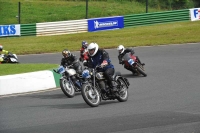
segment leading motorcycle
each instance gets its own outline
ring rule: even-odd
[[[100,105],[101,100],[113,100],[117,99],[120,102],[124,102],[128,100],[128,93],[129,81],[125,78],[121,76],[120,72],[116,72],[113,76],[115,84],[117,88],[117,91],[113,92],[111,87],[110,87],[108,82],[105,78],[103,74],[103,72],[97,72],[97,68],[101,67],[102,66],[98,66],[93,69],[85,68],[82,73],[82,78],[83,76],[84,80],[82,84],[82,88],[81,93],[84,100],[88,105],[92,107],[96,107]]]

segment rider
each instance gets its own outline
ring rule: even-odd
[[[83,62],[83,63],[87,61],[88,59],[88,50],[87,52],[88,43],[86,41],[82,41],[82,46],[80,50],[80,56],[79,60]]]
[[[2,45],[0,45],[0,55],[3,54],[5,54],[6,58],[10,53],[11,52],[4,50]],[[0,58],[0,62],[3,62],[5,60],[2,58]]]
[[[64,67],[71,65],[72,65],[72,66],[76,71],[76,73],[81,74],[82,74],[82,67],[79,61],[76,56],[77,55],[72,54],[68,49],[64,49],[62,52],[63,58],[61,60],[61,65]],[[72,77],[72,80],[73,82],[76,86],[77,87],[80,89],[80,87],[81,87],[76,78],[77,77]]]
[[[112,89],[113,92],[117,90],[113,77],[115,71],[114,66],[111,62],[111,60],[110,60],[108,52],[107,52],[103,49],[99,49],[99,47],[97,43],[90,43],[87,49],[88,49],[88,53],[89,57],[88,61],[84,63],[84,65],[89,67],[90,68],[94,68],[98,65],[101,65],[101,68],[97,69],[98,72],[104,72],[104,75],[107,80],[108,80],[109,84]]]
[[[117,49],[119,52],[118,58],[119,60],[119,64],[122,64],[123,66],[124,63],[122,59],[122,58],[125,54],[130,52],[133,56],[134,52],[135,54],[134,49],[129,48],[125,48],[123,45],[119,45],[117,48]],[[136,57],[138,61],[141,65],[145,65],[143,62],[142,64],[138,56],[136,56]],[[124,64],[124,68],[126,68],[128,70],[132,71],[132,68],[131,70],[128,66],[127,68]]]

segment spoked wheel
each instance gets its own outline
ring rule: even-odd
[[[120,102],[124,102],[128,100],[128,89],[125,84],[123,80],[122,79],[118,79],[117,81],[120,88],[118,92],[115,93],[118,93],[117,100]]]
[[[101,100],[98,90],[89,84],[84,84],[82,85],[82,89],[81,93],[82,91],[82,96],[84,100],[89,106],[93,107],[97,107],[100,103],[100,98]]]
[[[60,79],[60,85],[61,89],[66,96],[70,98],[74,97],[75,93],[75,87],[72,82],[67,80],[68,79],[62,78],[64,79]]]

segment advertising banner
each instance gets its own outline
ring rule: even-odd
[[[88,31],[91,32],[105,30],[117,29],[124,28],[124,17],[122,16],[115,16],[117,17],[112,17],[100,18],[88,19]]]
[[[190,9],[190,15],[191,21],[195,21],[200,20],[200,8],[193,8],[195,9]]]
[[[20,36],[20,24],[16,24],[18,25],[0,25],[0,37],[7,36]]]

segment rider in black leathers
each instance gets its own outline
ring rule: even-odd
[[[123,45],[119,45],[117,48],[117,49],[119,53],[118,57],[119,61],[120,62],[118,63],[123,65],[124,63],[122,59],[122,58],[125,54],[130,52],[132,55],[135,54],[134,49],[129,48],[125,48]],[[141,65],[145,65],[143,62],[142,64],[138,56],[136,56],[136,57],[138,61]],[[132,71],[132,69],[128,67],[127,68],[124,64],[124,68],[130,71]]]
[[[78,57],[77,59],[76,55],[72,54],[69,50],[65,49],[62,51],[63,58],[61,60],[61,65],[65,67],[73,64],[73,65],[72,67],[77,71],[75,72],[81,75],[82,73],[82,67],[80,63]],[[76,77],[72,77],[72,80],[73,82],[76,86],[77,87],[80,89],[81,87],[80,85],[77,81]]]

